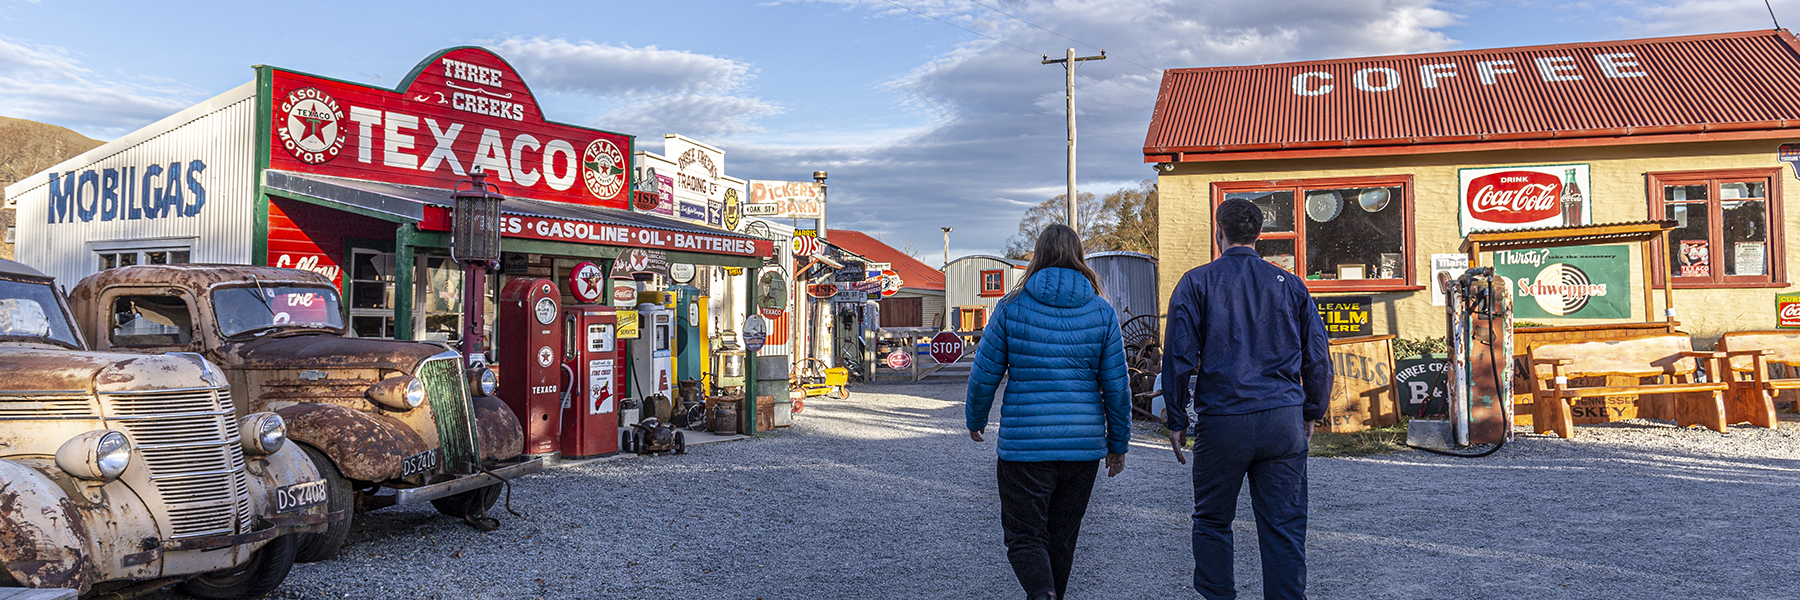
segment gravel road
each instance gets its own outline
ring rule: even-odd
[[[297,567],[275,598],[764,598],[1006,598],[1022,596],[1004,558],[995,488],[993,442],[971,443],[962,428],[961,384],[859,387],[851,400],[811,402],[792,427],[757,439],[699,446],[686,456],[630,457],[547,471],[516,483],[513,502],[526,518],[501,515],[506,527],[484,535],[422,507],[398,507],[364,515],[342,557]],[[1312,459],[1309,595],[1314,598],[1800,598],[1792,548],[1799,547],[1800,423],[1786,422],[1776,431],[1734,426],[1727,435],[1643,421],[1603,427],[1580,427],[1575,441],[1525,435],[1493,457],[1470,460],[1407,452],[1362,459]],[[1070,597],[1099,599],[1191,597],[1189,474],[1148,431],[1140,433],[1123,475],[1099,482],[1083,531]],[[1238,520],[1238,578],[1245,598],[1261,597],[1255,534],[1246,497]]]

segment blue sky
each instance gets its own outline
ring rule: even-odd
[[[1081,189],[1104,194],[1153,175],[1140,151],[1161,69],[1763,29],[1772,26],[1761,0],[1605,0],[1584,2],[1441,0],[1211,0],[1207,1],[831,0],[748,2],[192,2],[163,4],[0,0],[0,115],[45,121],[108,140],[252,78],[251,65],[267,64],[388,87],[434,50],[467,43],[493,47],[523,71],[552,119],[637,134],[648,150],[660,151],[660,133],[681,133],[727,149],[726,172],[744,178],[806,180],[815,169],[831,171],[831,227],[861,229],[898,245],[911,245],[931,265],[942,259],[939,226],[955,226],[950,254],[998,253],[1026,208],[1061,192],[1063,184],[1062,71],[1038,64],[1037,54],[1094,53],[1067,38],[1107,49],[1113,59],[1084,65],[1077,78]],[[1776,15],[1800,25],[1800,0],[1775,0]]]

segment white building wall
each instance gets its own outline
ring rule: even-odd
[[[6,187],[7,202],[17,208],[17,259],[56,277],[61,285],[72,286],[80,279],[98,270],[98,252],[151,248],[187,249],[191,262],[249,264],[254,226],[255,84],[248,83]],[[50,188],[53,173],[59,189]],[[178,168],[179,180],[168,176]]]

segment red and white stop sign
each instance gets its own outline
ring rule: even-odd
[[[943,331],[935,335],[932,339],[930,350],[931,355],[939,364],[945,364],[957,362],[963,356],[964,346],[962,339],[953,331]]]

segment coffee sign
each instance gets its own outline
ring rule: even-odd
[[[1459,204],[1461,234],[1465,236],[1474,231],[1486,231],[1590,224],[1592,219],[1587,190],[1590,190],[1588,165],[1583,164],[1467,169],[1459,170],[1461,197]]]

